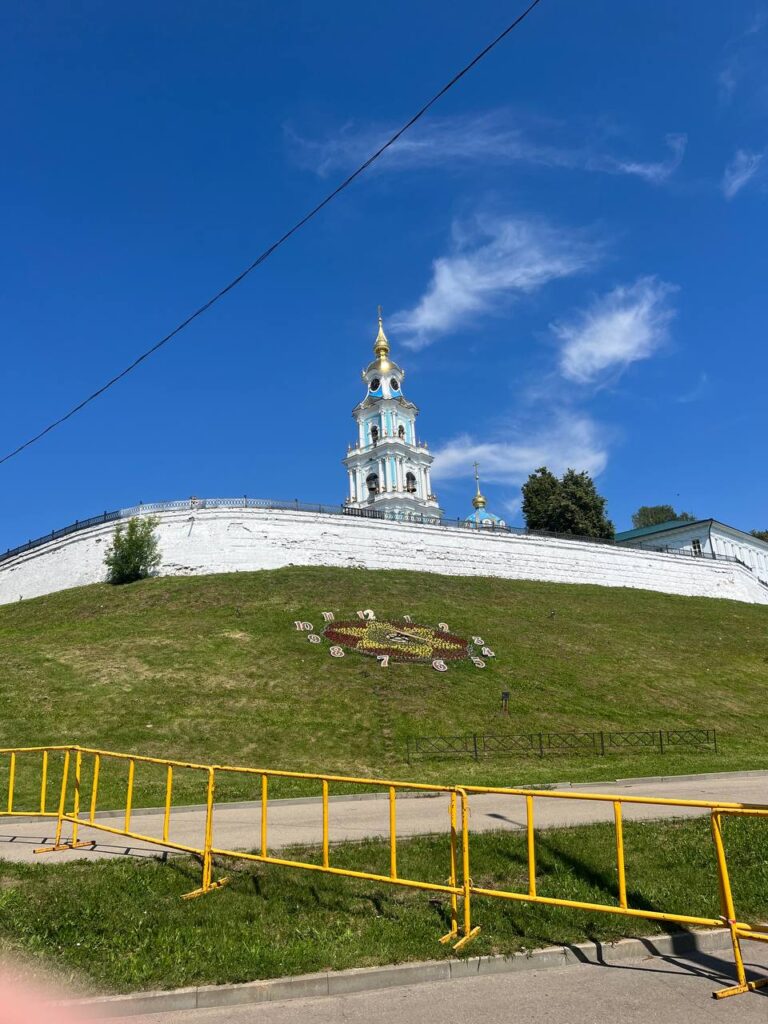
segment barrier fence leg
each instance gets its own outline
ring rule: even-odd
[[[459,789],[462,812],[462,861],[463,905],[463,934],[461,939],[453,945],[454,950],[460,949],[479,933],[480,927],[471,928],[471,896],[472,884],[470,872],[469,845],[469,807],[468,796],[464,790]]]
[[[728,871],[722,835],[721,815],[713,810],[711,817],[711,825],[716,854],[718,869],[722,916],[730,931],[736,969],[737,985],[713,992],[713,997],[719,999],[746,992],[763,986],[768,980],[747,981],[743,960],[740,941]]]
[[[456,793],[452,791],[449,796],[450,836],[450,872],[448,883],[455,889],[457,885],[457,815],[456,810],[457,806]],[[439,941],[444,944],[458,938],[458,897],[456,892],[452,892],[450,897],[451,915],[451,926],[449,932],[442,936]]]
[[[35,854],[64,851],[79,848],[92,848],[95,844],[95,840],[77,842],[77,825],[73,825],[73,834],[71,839],[62,842],[62,834],[64,818],[66,814],[66,802],[69,785],[69,776],[71,760],[71,749],[66,749],[63,766],[55,836],[53,845],[39,847],[34,849]],[[80,772],[82,760],[82,751],[76,750],[76,769],[74,803],[74,817],[79,812],[80,787]]]
[[[212,861],[213,831],[213,817],[215,786],[215,772],[214,768],[208,768],[208,777],[206,807],[206,817],[203,849],[202,854],[202,883],[199,888],[183,895],[182,899],[191,899],[203,895],[208,892],[226,885],[229,880],[226,876],[216,881],[212,881],[213,867]]]

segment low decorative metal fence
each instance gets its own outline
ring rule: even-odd
[[[497,756],[537,756],[541,758],[552,755],[581,754],[604,756],[614,753],[641,752],[652,751],[663,754],[673,749],[705,749],[718,753],[716,729],[679,728],[641,731],[607,731],[554,733],[540,732],[521,734],[494,733],[490,734],[474,733],[457,736],[416,736],[406,738],[406,758],[409,763],[415,758],[438,759],[454,757],[477,760]]]

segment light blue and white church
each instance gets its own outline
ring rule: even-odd
[[[375,358],[362,373],[367,393],[353,411],[358,437],[343,461],[347,470],[349,491],[345,504],[348,510],[368,510],[384,513],[387,518],[406,520],[414,518],[441,521],[443,513],[432,487],[430,470],[434,459],[426,443],[416,436],[416,422],[418,407],[403,395],[404,370],[390,359],[390,348],[379,307],[378,330],[373,349]],[[477,464],[475,464],[477,492],[473,501],[474,510],[467,518],[467,524],[475,526],[505,526],[504,522],[487,510],[487,501],[480,491]]]

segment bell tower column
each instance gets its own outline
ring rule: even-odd
[[[424,445],[416,442],[415,420],[418,414],[418,407],[403,394],[404,370],[390,358],[390,346],[384,330],[380,307],[378,331],[374,344],[374,359],[362,373],[366,394],[353,410],[357,433],[357,443],[349,448],[344,463],[348,471],[349,495],[346,499],[346,506],[362,511],[371,510],[394,519],[410,519],[422,517],[439,520],[443,514],[435,497],[431,495],[431,482],[428,470],[432,457]]]

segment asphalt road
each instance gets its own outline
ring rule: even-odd
[[[768,1018],[768,988],[718,1001],[711,999],[713,989],[734,983],[731,950],[692,957],[656,957],[607,965],[595,963],[419,985],[339,996],[210,1009],[191,1010],[114,1019],[111,1024],[294,1024],[311,1021],[315,1024],[421,1024],[425,1021],[455,1024],[480,1021],[484,1024],[637,1024],[731,1024],[764,1024]],[[768,946],[746,943],[746,962],[758,975],[768,973]]]
[[[573,787],[575,792],[599,791],[608,794],[768,804],[768,772],[676,779],[661,781]],[[321,843],[322,833],[320,800],[287,800],[268,803],[268,846],[272,852],[294,843]],[[329,813],[331,842],[389,835],[389,811],[387,799],[338,798],[331,799]],[[52,840],[53,821],[0,818],[0,858],[18,862],[58,863],[73,858],[73,852],[49,853],[41,857],[34,856],[34,848]],[[260,803],[216,806],[214,824],[214,847],[244,851],[258,847],[260,839]],[[542,797],[536,799],[534,809],[536,827],[541,829],[613,820],[613,803]],[[399,837],[448,831],[448,797],[444,795],[397,799],[397,833]],[[475,832],[503,829],[518,830],[526,827],[524,798],[477,794],[470,797],[470,828]],[[141,856],[156,855],[161,846],[124,839],[83,827],[79,838],[98,840],[94,849],[78,849],[76,856],[90,859],[129,854]],[[173,811],[169,838],[173,841],[201,847],[206,809],[196,808]],[[703,812],[692,809],[655,805],[624,805],[625,820],[687,816]],[[130,829],[145,835],[161,835],[162,815],[156,811],[134,810]],[[98,817],[100,823],[121,828],[122,812]]]

